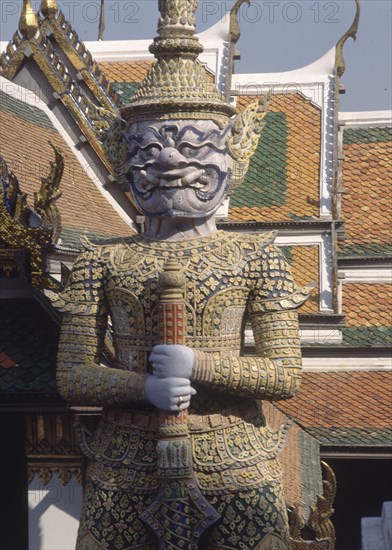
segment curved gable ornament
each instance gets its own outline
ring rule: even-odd
[[[46,289],[54,291],[59,291],[59,284],[48,273],[46,267],[46,256],[51,247],[58,241],[61,229],[61,218],[55,202],[62,195],[59,189],[64,167],[62,153],[52,144],[55,154],[55,160],[50,163],[52,169],[46,178],[42,178],[40,191],[35,194],[34,209],[29,206],[27,200],[27,194],[21,192],[18,181],[14,173],[10,172],[4,159],[0,156],[0,180],[1,184],[0,193],[0,246],[3,250],[0,259],[0,268],[2,259],[12,268],[19,253],[27,255],[27,275],[32,286],[41,290]],[[22,268],[19,264],[15,266],[17,273]]]
[[[346,65],[345,60],[343,54],[343,49],[346,42],[348,38],[352,38],[355,42],[356,39],[359,25],[360,15],[360,0],[355,0],[356,6],[356,12],[353,23],[350,27],[344,34],[338,42],[336,46],[336,50],[335,67],[336,73],[339,78],[343,75],[346,69]]]

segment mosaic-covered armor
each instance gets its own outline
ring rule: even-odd
[[[283,255],[272,243],[273,234],[249,235],[238,233],[218,232],[200,239],[182,242],[158,242],[138,236],[119,244],[92,247],[76,261],[71,281],[58,305],[65,314],[59,350],[58,382],[60,391],[67,400],[82,405],[100,405],[104,407],[103,417],[95,435],[83,434],[83,448],[90,460],[87,490],[89,505],[85,509],[79,537],[92,537],[105,548],[136,548],[151,541],[151,534],[137,517],[137,512],[151,501],[159,485],[156,470],[157,411],[144,401],[144,382],[149,370],[148,358],[156,340],[157,277],[168,257],[175,255],[183,267],[186,277],[187,345],[194,350],[196,359],[193,382],[198,392],[191,402],[189,421],[196,478],[202,492],[219,511],[223,507],[232,511],[212,529],[212,548],[255,548],[269,530],[287,542],[287,526],[280,484],[280,469],[276,458],[284,443],[284,428],[276,434],[265,425],[260,399],[286,399],[294,394],[300,384],[301,366],[296,308],[306,299],[309,289],[298,290]],[[255,337],[257,357],[240,357],[242,329],[246,310],[249,315]],[[108,314],[111,320],[116,357],[111,369],[100,363]],[[235,539],[240,522],[244,527],[240,541]],[[248,513],[244,508],[243,497],[248,504]],[[240,493],[242,505],[236,502]]]

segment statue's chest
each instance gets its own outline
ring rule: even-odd
[[[229,243],[212,249],[208,247],[182,250],[168,247],[152,248],[136,246],[123,246],[113,251],[109,264],[109,277],[106,294],[115,334],[143,338],[153,343],[157,333],[157,307],[159,300],[158,278],[169,257],[175,257],[185,274],[183,297],[186,305],[187,321],[186,326],[187,344],[196,347],[205,347],[206,340],[212,341],[224,338],[238,340],[249,293],[249,283],[246,272],[246,260],[240,248]]]

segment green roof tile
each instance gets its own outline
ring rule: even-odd
[[[127,104],[135,93],[140,83],[132,82],[111,82],[111,86],[118,94],[122,104]]]
[[[339,245],[338,255],[343,258],[349,256],[359,256],[357,257],[365,256],[382,257],[392,255],[392,245],[388,243],[367,243],[363,244],[357,244]]]
[[[347,345],[365,347],[373,345],[392,345],[392,327],[384,326],[364,326],[362,327],[347,327],[342,329],[343,337],[343,345]]]
[[[285,114],[280,112],[270,112],[265,117],[266,123],[258,143],[257,148],[250,162],[249,170],[244,181],[231,197],[231,207],[239,207],[282,206],[287,198],[287,182],[286,178],[287,158],[287,144],[288,128]]]
[[[117,238],[115,235],[111,235],[79,229],[69,228],[63,228],[61,232],[61,239],[58,245],[59,248],[68,249],[79,251],[84,250],[80,240],[84,237],[86,237],[94,242],[103,242],[108,241],[113,242],[113,240]]]
[[[49,129],[57,133],[57,131],[48,117],[41,109],[28,104],[1,91],[0,92],[0,109],[1,109],[26,121],[42,128]]]
[[[392,127],[381,127],[379,128],[352,128],[344,129],[343,136],[343,140],[344,144],[372,143],[379,142],[385,142],[392,141]]]
[[[307,428],[306,431],[311,435],[317,439],[320,445],[329,446],[351,446],[392,447],[392,429],[384,428],[327,428],[319,427],[317,428]]]
[[[15,365],[6,369],[0,367],[0,394],[11,394],[17,392],[25,393],[56,394],[55,370],[57,349],[59,334],[59,328],[49,316],[34,299],[10,299],[0,301],[0,325],[2,329],[0,333],[0,351],[14,361]]]
[[[281,246],[279,247],[289,264],[292,264],[293,258],[293,254],[292,247],[290,246]]]

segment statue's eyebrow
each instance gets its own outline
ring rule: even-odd
[[[159,132],[153,127],[149,127],[141,133],[131,135],[129,140],[135,141],[140,144],[144,142],[150,141],[153,139],[157,141],[158,142],[162,143],[163,139]]]
[[[178,141],[182,140],[184,136],[187,132],[191,132],[198,140],[198,141],[205,140],[207,133],[204,132],[195,128],[194,126],[188,125],[181,129],[181,130],[178,134],[177,139]]]
[[[154,127],[149,127],[141,133],[137,133],[128,135],[127,134],[123,134],[126,141],[130,147],[129,152],[131,154],[133,154],[137,148],[143,149],[147,147],[152,144],[163,145],[163,138]]]
[[[226,147],[224,142],[228,133],[231,129],[232,125],[228,125],[224,130],[215,129],[204,132],[191,125],[183,127],[174,140],[178,143],[182,141],[194,146],[201,147],[205,145],[211,145],[219,150],[222,150]],[[137,147],[144,148],[154,143],[161,146],[166,139],[166,136],[161,134],[161,130],[158,131],[155,127],[149,126],[142,132],[128,135],[123,134],[132,151]],[[184,138],[187,133],[191,134],[185,140]]]
[[[204,132],[197,129],[192,126],[187,126],[182,129],[178,136],[177,141],[183,140],[192,145],[192,137],[188,135],[186,140],[184,140],[184,135],[188,132],[192,133],[196,139],[195,145],[204,145],[211,144],[218,147],[223,145],[222,143],[227,137],[228,132],[231,130],[232,125],[228,125],[224,130],[215,129]]]

